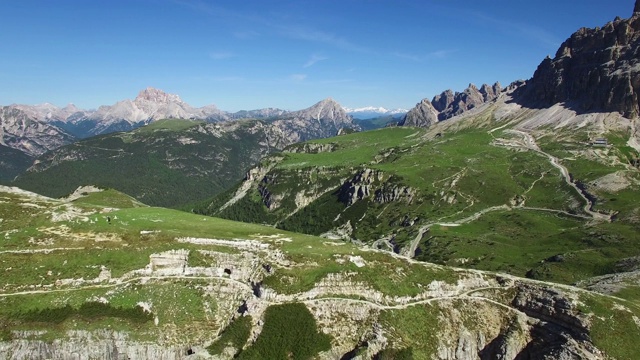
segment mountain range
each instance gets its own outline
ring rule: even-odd
[[[230,187],[264,156],[297,142],[334,136],[343,128],[355,129],[359,128],[336,101],[325,99],[307,109],[283,113],[270,109],[261,112],[267,119],[232,120],[212,122],[204,120],[175,119],[169,120],[154,120],[146,125],[129,131],[113,132],[80,140],[51,150],[29,161],[23,157],[18,157],[12,162],[7,161],[5,174],[14,176],[12,184],[53,197],[61,197],[88,183],[103,187],[121,190],[150,205],[177,206],[212,196]],[[157,105],[178,97],[148,90],[144,94],[154,93],[154,97],[143,101]]]
[[[268,224],[282,229],[360,243],[430,262],[503,272],[544,280],[571,283],[602,289],[638,280],[637,268],[621,272],[622,264],[640,255],[637,244],[640,227],[640,131],[636,86],[640,80],[640,68],[636,65],[640,47],[640,14],[637,10],[630,19],[616,19],[601,28],[580,30],[564,42],[554,58],[544,59],[530,80],[514,82],[505,88],[498,84],[477,87],[472,84],[461,92],[446,91],[430,99],[424,99],[409,111],[399,126],[291,145],[279,154],[267,156],[235,187],[192,209],[198,213],[242,221]]]
[[[391,126],[360,132],[356,121],[335,101],[328,98],[302,111],[258,110],[252,119],[216,118],[212,111],[188,107],[178,97],[147,88],[134,100],[103,108],[99,122],[91,123],[89,114],[79,115],[87,129],[131,127],[128,131],[105,133],[80,140],[53,122],[46,111],[70,114],[73,110],[2,108],[9,121],[3,123],[0,165],[19,174],[10,187],[0,185],[0,272],[0,357],[14,358],[319,359],[637,359],[640,332],[640,105],[637,91],[640,87],[640,0],[629,19],[618,18],[600,28],[579,30],[564,42],[554,57],[543,59],[531,79],[444,92],[419,103],[401,119],[378,118]],[[26,153],[41,154],[21,173],[18,165],[34,158]],[[186,212],[146,205],[173,206]],[[160,119],[164,113],[184,119]],[[59,123],[76,121],[71,114]]]
[[[37,105],[10,105],[1,107],[0,118],[2,122],[0,143],[20,150],[32,156],[40,154],[78,139],[119,131],[128,131],[161,119],[178,119],[201,120],[208,122],[216,122],[243,119],[256,119],[271,120],[285,117],[289,119],[297,117],[312,118],[305,115],[305,110],[289,111],[273,108],[268,108],[248,111],[244,110],[232,113],[223,111],[212,105],[196,108],[183,101],[178,95],[166,93],[160,90],[150,87],[141,91],[134,100],[123,100],[111,105],[104,105],[95,110],[78,109],[73,103],[61,108],[48,103]],[[348,116],[340,111],[336,111],[336,116]]]
[[[270,108],[232,113],[223,112],[212,105],[199,108],[195,108],[182,101],[178,95],[169,94],[153,88],[147,88],[139,93],[135,100],[123,100],[111,106],[102,106],[95,110],[79,110],[72,104],[60,109],[48,103],[34,106],[22,105],[13,105],[0,107],[0,146],[18,150],[21,154],[14,151],[4,150],[12,155],[1,163],[0,180],[10,180],[27,169],[27,158],[34,159],[44,153],[92,136],[109,134],[115,132],[129,131],[162,119],[200,120],[209,123],[213,123],[246,119],[258,119],[280,129],[288,138],[288,143],[335,135],[342,128],[360,129],[359,127],[337,102],[331,99],[321,101],[309,108],[297,111],[288,111]]]
[[[350,115],[355,119],[363,120],[377,118],[387,116],[391,116],[395,118],[400,118],[404,116],[408,111],[407,109],[388,109],[381,107],[367,106],[369,107],[353,108],[344,108],[346,112]]]

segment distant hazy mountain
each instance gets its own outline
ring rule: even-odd
[[[66,117],[58,115],[67,115],[67,113],[53,111],[50,120],[56,125],[81,138],[117,131],[127,131],[157,120],[170,118],[181,119],[191,119],[206,120],[212,122],[231,119],[225,112],[220,110],[214,105],[209,105],[199,108],[193,107],[185,102],[177,95],[167,93],[150,87],[141,91],[134,100],[125,99],[110,106],[100,106],[97,110],[76,112]]]
[[[214,104],[196,108],[183,101],[178,95],[167,93],[150,87],[141,91],[134,100],[126,99],[111,105],[104,105],[95,110],[82,110],[71,104],[61,108],[48,103],[33,105],[12,104],[0,108],[0,144],[20,151],[32,157],[83,138],[120,131],[129,131],[161,119],[185,119],[215,122],[242,119],[258,119],[284,122],[283,129],[294,128],[291,132],[292,142],[334,135],[343,127],[358,129],[350,116],[345,113],[341,106],[333,101],[326,100],[319,103],[312,108],[298,111],[287,111],[275,108],[239,111],[234,113],[220,110]]]
[[[387,109],[383,107],[378,107],[368,106],[370,107],[354,108],[344,108],[345,112],[351,116],[356,119],[368,119],[377,118],[385,116],[392,116],[396,118],[400,118],[409,111],[406,109]]]
[[[73,136],[43,119],[45,111],[43,105],[31,109],[14,106],[8,106],[0,107],[0,144],[20,151],[29,156],[37,156],[47,151],[75,141]]]
[[[279,110],[269,109],[261,113],[269,120],[256,119],[218,122],[195,121],[177,119],[155,122],[127,132],[119,132],[85,139],[49,152],[37,158],[33,166],[15,180],[14,184],[30,190],[56,197],[66,195],[79,186],[92,184],[121,190],[150,205],[175,206],[213,196],[238,182],[248,169],[259,161],[263,156],[300,141],[334,136],[342,129],[360,129],[338,103],[331,99],[325,99],[306,109],[270,118],[269,114],[278,114]],[[166,98],[162,98],[152,104],[163,103]],[[177,104],[174,97],[168,104]]]
[[[327,98],[306,109],[287,113],[273,121],[274,125],[280,128],[287,133],[288,138],[295,142],[304,141],[312,139],[330,137],[336,135],[340,129],[349,128],[355,130],[360,130],[360,127],[354,122],[352,117],[346,113],[343,107],[333,99]]]

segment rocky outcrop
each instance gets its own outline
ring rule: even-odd
[[[328,152],[332,152],[336,149],[337,145],[332,143],[304,143],[302,144],[298,144],[291,146],[287,148],[282,152],[287,153],[300,153],[315,154]]]
[[[537,359],[604,359],[599,349],[594,346],[589,336],[590,322],[586,316],[580,313],[576,302],[571,300],[559,290],[535,285],[519,284],[518,292],[512,303],[515,308],[523,312],[531,318],[536,320],[530,330],[532,340],[519,355]]]
[[[355,174],[351,180],[345,182],[340,188],[338,192],[338,196],[339,200],[348,206],[354,204],[356,201],[361,200],[370,196],[372,192],[372,185],[375,183],[380,183],[384,178],[383,173],[377,170],[368,169],[364,169]]]
[[[340,129],[347,128],[360,131],[360,127],[354,122],[352,117],[346,113],[342,106],[333,99],[329,98],[317,103],[306,109],[289,113],[272,122],[273,125],[279,128],[286,133],[288,138],[292,139],[292,142],[299,142],[313,139],[331,137],[336,135]]]
[[[416,193],[414,189],[410,187],[396,184],[391,184],[387,183],[380,188],[375,191],[374,201],[381,204],[387,203],[395,201],[404,201],[408,203],[411,203]]]
[[[364,169],[355,174],[351,180],[345,182],[338,191],[338,196],[339,200],[348,206],[353,204],[358,201],[373,196],[373,200],[377,203],[382,204],[394,201],[400,201],[411,202],[415,195],[415,190],[410,187],[402,185],[390,179],[382,172],[378,170],[368,169]]]
[[[438,95],[434,96],[432,100],[424,99],[406,114],[405,118],[401,121],[400,125],[405,126],[429,127],[439,121],[442,121],[461,114],[469,110],[496,99],[503,90],[499,82],[497,82],[493,85],[483,84],[479,90],[474,84],[469,84],[468,88],[461,92],[454,92],[451,90],[447,90]]]
[[[435,108],[432,103],[428,99],[424,99],[419,103],[407,113],[405,117],[400,123],[401,126],[405,126],[428,127],[438,122],[438,118],[439,112]],[[446,104],[446,99],[443,100]]]
[[[48,151],[70,143],[76,140],[73,136],[57,127],[50,124],[45,121],[35,119],[31,117],[24,111],[12,106],[0,107],[0,144],[20,151],[30,156],[36,156]]]
[[[137,342],[130,340],[127,334],[108,330],[91,331],[68,331],[67,338],[57,339],[52,341],[36,340],[28,339],[35,334],[13,334],[17,338],[8,342],[0,342],[0,358],[16,360],[49,359],[75,359],[79,360],[98,359],[118,360],[123,359],[146,359],[177,360],[186,358],[190,349],[185,347],[171,346],[164,346],[152,343]]]
[[[557,103],[562,103],[578,112],[617,112],[626,117],[634,117],[640,115],[640,106],[638,95],[640,88],[640,15],[637,2],[632,17],[628,19],[617,18],[600,28],[583,28],[574,33],[562,44],[553,58],[547,57],[538,67],[533,76],[517,94],[515,101],[529,107],[548,107]]]
[[[460,93],[454,93],[449,89],[433,99],[435,109],[439,112],[438,119],[442,121],[461,114],[471,109],[493,100],[498,96],[502,89],[498,82],[493,85],[483,84],[479,90],[474,84],[469,84],[468,88]]]

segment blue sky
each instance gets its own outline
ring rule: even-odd
[[[216,1],[194,0],[113,0],[109,1],[69,0],[0,0],[0,44],[0,106],[13,103],[34,104],[48,102],[61,106],[71,102],[82,108],[93,108],[136,96],[140,90],[149,86],[180,95],[183,100],[195,106],[213,104],[226,111],[272,107],[294,110],[305,108],[329,96],[348,107],[375,106],[411,108],[424,97],[429,98],[448,88],[461,92],[470,83],[480,84],[500,81],[504,86],[514,80],[530,78],[545,55],[554,55],[559,45],[578,28],[601,26],[618,16],[630,17],[634,0],[493,0],[489,1],[371,0],[278,0]]]

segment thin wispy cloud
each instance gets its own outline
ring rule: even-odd
[[[393,55],[399,58],[412,61],[419,62],[436,59],[445,59],[449,57],[453,53],[457,50],[440,49],[442,50],[438,50],[425,54],[418,55],[410,53],[402,52],[394,52]]]
[[[252,39],[256,38],[260,36],[260,33],[256,31],[250,30],[244,30],[242,31],[237,31],[233,33],[233,37],[240,39]]]
[[[209,55],[210,58],[214,60],[220,60],[232,58],[237,56],[235,53],[227,51],[218,51],[214,52],[211,52]]]
[[[274,25],[282,36],[294,39],[329,45],[344,50],[359,52],[371,52],[368,48],[355,44],[344,38],[335,34],[325,32],[320,30],[302,27],[294,25],[281,25]]]
[[[296,82],[300,82],[304,81],[307,77],[307,75],[305,74],[293,74],[289,76],[289,79]]]
[[[418,62],[422,61],[422,58],[420,56],[412,54],[400,52],[394,52],[393,55],[399,58]]]
[[[560,38],[542,28],[537,26],[515,21],[493,17],[481,12],[473,12],[472,15],[476,17],[480,22],[487,23],[497,26],[497,28],[502,29],[506,32],[512,34],[516,33],[529,39],[535,41],[544,46],[556,49],[562,41]]]
[[[273,18],[258,14],[242,13],[211,4],[200,0],[171,0],[174,2],[198,12],[225,19],[229,21],[231,19],[245,23],[258,24],[267,28],[284,37],[329,45],[340,49],[357,52],[369,53],[373,52],[369,48],[356,44],[341,36],[320,30],[286,22],[274,22]],[[257,32],[249,31],[234,32],[232,35],[237,37],[257,35]]]
[[[307,68],[312,66],[321,61],[327,60],[329,58],[327,57],[315,54],[313,54],[309,60],[303,65],[303,68]]]

